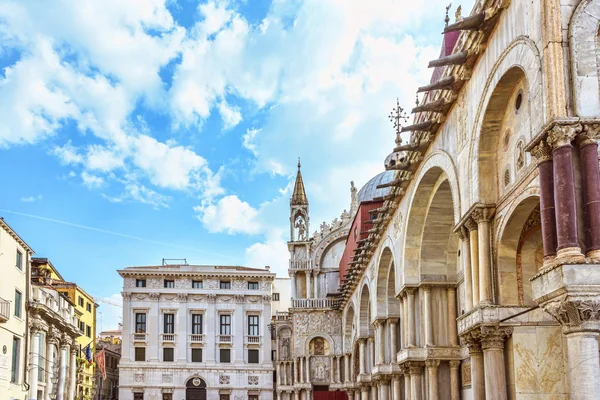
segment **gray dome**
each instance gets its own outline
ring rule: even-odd
[[[362,187],[358,193],[358,203],[369,202],[376,198],[385,196],[391,192],[391,187],[377,189],[378,185],[391,182],[394,179],[395,171],[391,170],[392,171],[385,171],[377,175],[371,179]]]

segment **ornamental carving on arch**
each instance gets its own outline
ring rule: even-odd
[[[333,232],[326,236],[321,239],[316,245],[315,250],[313,254],[313,261],[315,268],[320,267],[320,263],[323,255],[325,251],[337,241],[347,237],[350,229],[342,229]]]

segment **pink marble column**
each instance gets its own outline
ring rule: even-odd
[[[600,140],[600,124],[589,124],[584,126],[583,131],[577,138],[580,155],[580,163],[584,212],[586,248],[586,256],[591,259],[596,261],[600,261],[600,169],[598,159],[598,140]]]
[[[574,167],[571,142],[581,130],[581,125],[576,124],[572,125],[555,125],[548,135],[548,142],[553,148],[554,178],[554,192],[556,212],[557,236],[557,258],[565,262],[583,262],[584,258],[581,252],[578,235],[576,197]]]
[[[531,154],[537,159],[539,174],[540,202],[541,225],[543,241],[544,260],[545,264],[556,256],[557,243],[556,224],[554,190],[554,170],[552,158],[552,149],[547,143],[543,140],[531,150]]]

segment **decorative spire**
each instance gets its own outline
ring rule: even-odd
[[[298,158],[298,170],[295,183],[294,188],[293,194],[290,200],[290,205],[308,205],[308,200],[306,194],[301,172],[301,167],[300,158]]]
[[[452,5],[452,3],[451,3],[446,7],[445,22],[445,26],[448,26],[450,20],[449,15],[449,11]]]
[[[403,108],[399,106],[399,101],[397,98],[397,105],[392,111],[389,116],[390,121],[392,121],[396,132],[396,143],[398,146],[402,143],[401,134],[402,125],[401,124],[401,120],[407,121],[408,117]]]

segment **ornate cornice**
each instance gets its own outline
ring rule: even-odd
[[[596,297],[588,299],[563,299],[550,301],[542,305],[543,309],[551,315],[566,329],[570,331],[600,331],[600,298]]]
[[[571,143],[583,129],[581,123],[572,123],[574,124],[554,125],[548,133],[547,140],[548,144],[555,150],[561,147],[571,145]]]
[[[552,159],[552,148],[544,138],[529,151],[536,160],[537,160],[538,164]]]
[[[598,141],[600,141],[600,123],[584,123],[582,132],[578,136],[576,141],[578,146],[581,147],[591,144],[598,144]]]

